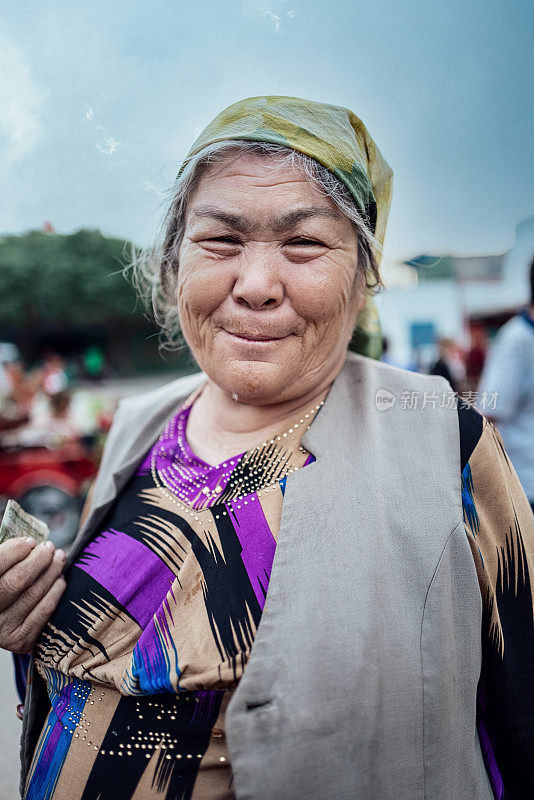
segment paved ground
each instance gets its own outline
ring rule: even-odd
[[[157,374],[140,377],[124,378],[116,378],[105,380],[100,383],[88,382],[80,382],[77,386],[77,390],[90,390],[99,394],[103,394],[117,399],[152,389],[171,381],[181,375],[177,372],[175,377],[172,373],[166,374],[157,373]]]
[[[0,649],[0,785],[0,800],[16,800],[20,797],[18,789],[19,781],[19,742],[22,722],[16,717],[15,708],[18,701],[14,683],[11,656],[8,652]]]

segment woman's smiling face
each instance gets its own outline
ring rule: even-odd
[[[342,365],[357,313],[365,303],[365,278],[358,269],[358,242],[352,223],[327,196],[318,191],[297,168],[281,164],[276,158],[247,154],[207,168],[187,205],[184,236],[180,247],[177,298],[182,332],[200,367],[228,396],[237,395],[240,401],[256,405],[271,404],[303,396],[328,379],[331,373],[333,381]]]

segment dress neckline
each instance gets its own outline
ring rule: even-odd
[[[185,462],[199,469],[203,472],[207,473],[225,468],[231,462],[237,463],[245,454],[256,448],[254,447],[232,456],[215,465],[209,463],[204,460],[193,451],[187,439],[187,423],[195,398],[189,404],[182,407],[177,413],[177,424],[178,432],[176,449],[180,451],[180,454]]]
[[[225,502],[257,491],[284,479],[287,474],[304,465],[311,454],[301,446],[300,439],[312,422],[324,401],[304,412],[287,431],[275,433],[272,437],[215,465],[209,464],[194,452],[186,438],[187,421],[193,404],[203,387],[197,387],[168,421],[163,431],[151,450],[150,467],[155,485],[185,509],[203,510],[219,502]]]

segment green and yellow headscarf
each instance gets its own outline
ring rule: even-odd
[[[363,216],[367,218],[378,242],[383,243],[391,199],[392,171],[360,119],[351,111],[345,108],[292,97],[262,96],[239,101],[221,112],[202,132],[192,146],[181,168],[180,173],[190,158],[207,146],[218,141],[241,140],[276,143],[301,152],[315,159],[340,179],[350,192]],[[356,349],[365,355],[379,359],[381,352],[381,334],[378,313],[373,299],[369,295],[366,306],[357,318]]]

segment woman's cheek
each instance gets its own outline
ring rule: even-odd
[[[199,259],[197,261],[180,266],[180,270],[177,291],[177,297],[180,311],[186,308],[190,314],[208,314],[215,310],[224,300],[228,290],[226,286],[228,282],[225,278],[223,270],[217,269],[215,264],[209,264]]]
[[[292,287],[291,292],[292,306],[301,317],[314,322],[320,322],[333,319],[344,313],[348,306],[351,289],[351,276],[345,271],[340,275],[331,271],[323,272],[323,271],[312,276],[308,275],[303,281],[295,282]]]

